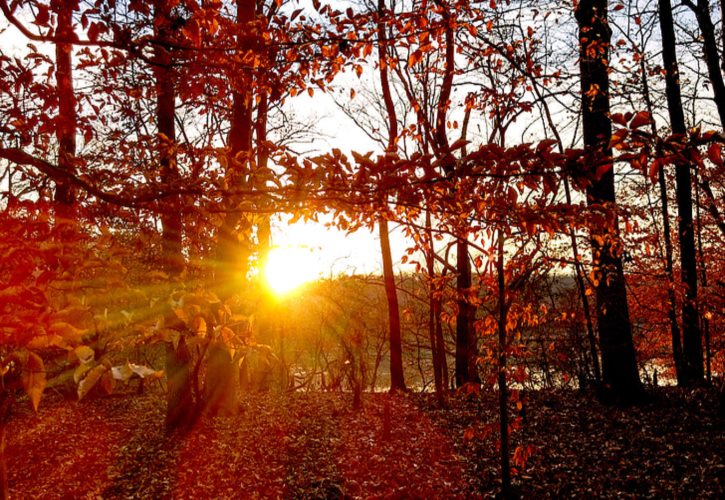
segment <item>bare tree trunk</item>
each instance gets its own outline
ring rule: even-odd
[[[717,204],[716,198],[709,183],[708,179],[704,178],[701,176],[697,185],[705,192],[706,204],[706,208],[710,213],[713,218],[715,223],[719,229],[723,238],[725,238],[725,220],[719,210]]]
[[[682,306],[682,338],[683,344],[682,355],[682,385],[688,386],[704,382],[702,342],[697,305],[697,269],[692,208],[691,165],[685,162],[679,162],[675,165],[678,213],[678,229],[680,253],[681,277],[685,292],[685,297]],[[659,0],[660,24],[662,39],[667,101],[672,133],[685,135],[687,133],[681,98],[678,67],[676,55],[676,44],[670,0]],[[717,73],[722,77],[717,61],[713,61]],[[725,92],[722,97],[725,106]]]
[[[479,383],[477,363],[477,340],[472,326],[475,309],[471,304],[469,296],[471,291],[472,283],[471,265],[468,252],[468,241],[464,238],[460,238],[456,244],[457,256],[456,266],[458,273],[456,287],[459,296],[457,304],[458,310],[456,325],[456,385],[459,387],[466,383]]]
[[[437,351],[439,356],[439,362],[441,369],[441,374],[442,376],[441,385],[446,392],[450,386],[448,363],[446,348],[443,333],[443,327],[441,318],[442,302],[439,298],[435,305],[434,313],[435,321],[435,330]]]
[[[721,0],[719,1],[721,20],[721,60],[720,64],[722,71],[725,71],[725,0]]]
[[[702,229],[700,203],[700,191],[698,188],[697,171],[695,172],[696,200],[696,204],[697,210],[696,214],[698,230],[697,232],[698,254],[700,262],[700,285],[705,290],[707,286],[707,269],[703,251],[702,240]],[[711,359],[712,361],[710,330],[710,324],[706,314],[700,314],[705,344],[705,375],[708,383],[712,383]]]
[[[473,326],[473,322],[476,311],[469,298],[471,292],[472,280],[467,237],[462,234],[457,236],[456,250],[457,254],[456,268],[457,272],[456,290],[458,295],[457,304],[455,370],[456,385],[460,386],[466,383],[480,383],[477,365],[478,352],[476,335]],[[446,175],[455,175],[454,161],[447,135],[447,113],[449,109],[455,68],[455,37],[449,4],[440,2],[441,14],[444,21],[445,54],[440,93],[438,97],[434,130],[436,155],[442,162]]]
[[[570,231],[570,237],[572,253],[574,260],[575,275],[579,297],[582,307],[584,316],[589,347],[589,352],[592,362],[596,385],[599,386],[602,379],[599,358],[591,315],[591,311],[583,276],[584,272],[580,260],[576,235],[573,227]],[[571,198],[569,180],[564,177],[564,184],[567,204],[571,204]]]
[[[75,173],[74,161],[76,153],[76,139],[77,121],[76,100],[73,87],[72,62],[72,45],[68,43],[56,43],[56,71],[58,106],[58,112],[56,134],[59,143],[58,156],[58,168],[66,172]],[[76,195],[74,187],[68,181],[56,181],[55,200],[58,204],[56,211],[60,217],[71,221],[75,219],[75,203]],[[58,9],[56,13],[57,17],[57,35],[64,39],[73,40],[75,36],[73,29],[73,8],[69,5]]]
[[[428,250],[426,254],[426,262],[429,284],[429,311],[428,325],[434,372],[434,383],[436,394],[439,404],[445,404],[445,389],[447,389],[443,382],[443,364],[445,357],[444,347],[442,341],[442,327],[441,330],[441,341],[438,340],[438,328],[440,325],[440,302],[439,291],[434,280],[435,273],[434,260],[435,250],[431,227],[431,218],[430,211],[426,210],[426,238],[428,246]]]
[[[383,271],[389,318],[390,361],[391,391],[405,391],[406,387],[404,377],[402,359],[401,330],[397,292],[392,264],[387,220],[380,218],[378,222],[382,257],[383,259]]]
[[[509,450],[508,405],[508,392],[506,374],[507,357],[506,353],[507,341],[506,329],[508,308],[506,298],[504,258],[504,246],[505,238],[503,232],[499,227],[498,233],[497,256],[498,311],[498,377],[500,432],[500,459],[502,490],[502,498],[509,498],[513,496],[511,481]]]
[[[671,237],[671,231],[669,209],[669,200],[664,169],[661,168],[658,173],[658,182],[660,193],[660,205],[663,222],[663,236],[665,252],[665,270],[668,281],[668,316],[670,324],[673,358],[678,384],[683,384],[683,367],[681,335],[677,315],[677,303],[675,291],[673,248]],[[647,109],[651,116],[654,116],[654,106],[651,100],[647,75],[646,59],[640,58],[640,70],[643,76],[643,94]],[[656,135],[656,125],[653,120],[650,126],[652,134]]]
[[[663,231],[665,250],[665,260],[666,272],[668,280],[668,300],[669,304],[668,311],[671,333],[673,356],[678,384],[683,384],[684,380],[681,336],[677,316],[675,286],[673,266],[673,250],[670,233],[670,227],[667,190],[664,170],[660,169],[658,176],[658,180],[660,191],[661,208],[663,220]]]
[[[383,275],[388,309],[389,327],[391,391],[406,391],[402,361],[401,329],[398,298],[394,275],[389,237],[388,221],[382,215],[378,220],[378,225],[383,266]],[[392,155],[397,151],[397,145],[398,127],[397,116],[390,88],[387,66],[387,39],[384,21],[385,4],[383,0],[378,0],[378,9],[377,16],[379,76],[388,120],[388,143],[386,152]],[[383,200],[387,205],[387,199]]]
[[[642,389],[638,371],[629,315],[623,269],[619,246],[612,153],[609,147],[611,136],[611,122],[609,116],[609,89],[608,66],[611,33],[607,20],[607,0],[581,0],[574,10],[579,27],[583,133],[588,165],[598,167],[596,172],[590,172],[593,181],[587,191],[589,208],[598,215],[600,222],[592,222],[590,226],[590,236],[593,253],[593,265],[596,278],[597,318],[601,348],[603,382],[616,400],[633,402],[639,399]]]

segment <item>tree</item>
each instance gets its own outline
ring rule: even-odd
[[[588,204],[593,213],[590,225],[590,238],[592,246],[597,305],[597,322],[601,348],[603,381],[615,399],[630,402],[636,401],[641,393],[641,388],[632,336],[618,233],[612,151],[609,145],[612,133],[609,112],[609,87],[608,66],[611,32],[607,22],[607,2],[603,0],[583,0],[576,5],[575,14],[579,29],[583,135],[586,165],[595,166],[587,192]]]
[[[165,0],[155,0],[153,7],[153,16],[156,36],[158,43],[155,47],[155,64],[154,69],[156,88],[156,109],[158,154],[162,177],[169,187],[178,186],[179,176],[176,155],[176,97],[173,59],[170,48],[173,44],[172,12],[171,5]],[[180,334],[178,346],[169,341],[166,345],[167,406],[165,421],[168,430],[187,427],[192,424],[196,413],[192,392],[191,369],[191,354],[186,344],[185,336]],[[166,203],[161,217],[162,231],[162,259],[164,270],[172,280],[178,279],[184,268],[184,259],[182,251],[182,225],[179,196],[172,196]],[[172,311],[168,311],[165,320],[169,328],[184,330],[185,325],[179,322]]]
[[[692,166],[688,161],[682,159],[675,162],[678,216],[678,233],[680,256],[681,277],[685,292],[682,307],[682,337],[683,341],[681,375],[678,370],[678,382],[687,386],[703,382],[704,376],[702,342],[697,304],[698,278],[694,236],[691,170]],[[687,133],[679,83],[680,77],[677,60],[676,44],[670,0],[659,0],[659,16],[663,47],[662,54],[664,65],[668,109],[672,133],[684,135]],[[674,347],[676,353],[680,347]]]
[[[246,180],[250,173],[253,159],[252,142],[254,128],[253,115],[253,75],[248,71],[238,69],[230,65],[228,69],[228,80],[232,93],[232,110],[230,127],[227,142],[227,175],[233,190],[241,190],[248,187]],[[235,290],[246,278],[249,255],[249,249],[240,244],[240,232],[248,231],[247,222],[238,210],[241,201],[239,195],[233,194],[225,201],[227,209],[217,235],[217,260],[215,268],[215,286],[221,299],[226,302],[235,294]],[[207,374],[210,378],[205,386],[205,403],[207,414],[235,414],[237,410],[236,374],[231,353],[222,336],[218,335],[212,339],[207,353],[208,359]],[[239,32],[236,41],[239,52],[238,61],[244,61],[248,54],[253,53],[257,27],[255,22],[257,3],[253,0],[236,0],[236,21]]]
[[[72,43],[56,43],[56,73],[59,113],[56,133],[59,146],[58,157],[58,168],[71,173],[75,171],[75,165],[77,120],[76,101],[73,88]],[[75,188],[69,181],[59,181],[56,186],[55,199],[58,203],[58,216],[72,221],[75,217],[73,213],[75,201]],[[75,37],[73,29],[73,14],[76,7],[72,4],[56,6],[56,12],[58,23],[55,34],[62,39],[72,41]]]
[[[403,371],[401,339],[400,317],[394,273],[393,269],[389,237],[388,222],[384,214],[378,221],[382,260],[383,264],[383,276],[387,299],[389,322],[391,391],[406,389]],[[384,0],[378,0],[377,11],[378,61],[378,70],[384,103],[388,118],[388,141],[385,154],[393,154],[397,151],[398,129],[398,119],[391,93],[388,75],[387,33],[385,27],[385,5]],[[382,201],[387,206],[387,198]]]

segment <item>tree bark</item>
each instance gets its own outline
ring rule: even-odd
[[[682,305],[682,378],[679,382],[686,386],[702,383],[704,374],[703,369],[703,352],[697,305],[697,266],[694,236],[691,176],[691,165],[686,162],[679,162],[675,165],[678,215],[678,229],[682,283],[685,289],[685,296]],[[662,51],[665,74],[666,91],[671,128],[674,134],[687,134],[682,102],[676,51],[676,42],[670,0],[659,0],[660,22],[663,49]],[[713,61],[717,73],[721,76],[717,61]],[[716,43],[712,32],[712,43]]]
[[[574,11],[579,27],[583,134],[587,159],[586,164],[599,166],[596,172],[590,172],[591,183],[587,190],[588,205],[593,213],[589,228],[593,255],[593,265],[596,278],[597,319],[602,357],[602,375],[604,384],[613,399],[623,402],[634,402],[639,399],[642,389],[638,371],[629,314],[622,262],[619,249],[620,242],[617,222],[614,175],[611,150],[609,146],[611,138],[611,122],[609,116],[609,89],[608,66],[611,33],[607,20],[607,0],[581,0]]]
[[[697,237],[698,257],[700,261],[700,285],[703,289],[707,289],[708,284],[707,275],[707,267],[703,252],[702,237],[701,201],[697,171],[695,171],[695,184],[696,190],[695,195],[696,205]],[[712,356],[711,347],[710,324],[709,320],[706,314],[701,314],[701,324],[705,347],[705,378],[708,384],[712,384],[712,372],[711,367]]]
[[[209,416],[234,416],[237,412],[238,401],[236,396],[238,371],[233,361],[230,350],[223,343],[213,342],[207,351],[206,376],[204,388],[204,413]]]
[[[660,194],[660,205],[663,222],[663,235],[665,254],[665,270],[668,282],[668,306],[667,310],[670,326],[673,357],[678,384],[682,384],[683,377],[681,332],[678,321],[676,296],[675,289],[673,247],[671,239],[671,232],[668,194],[664,169],[660,168],[658,174],[658,182]],[[649,114],[654,117],[654,106],[651,100],[645,58],[640,58],[640,70],[643,76],[643,95]],[[652,121],[649,126],[654,137],[657,133],[656,124]],[[656,219],[652,222],[656,227]]]

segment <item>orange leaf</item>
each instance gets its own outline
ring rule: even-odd
[[[21,378],[21,382],[24,389],[31,401],[33,407],[36,412],[38,408],[41,397],[46,385],[46,377],[44,365],[42,359],[37,354],[30,352],[23,368]]]

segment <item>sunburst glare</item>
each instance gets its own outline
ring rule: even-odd
[[[313,248],[305,246],[285,246],[272,248],[268,254],[264,268],[264,279],[271,290],[279,296],[290,292],[309,282],[319,279],[324,273],[321,262],[317,257]]]

